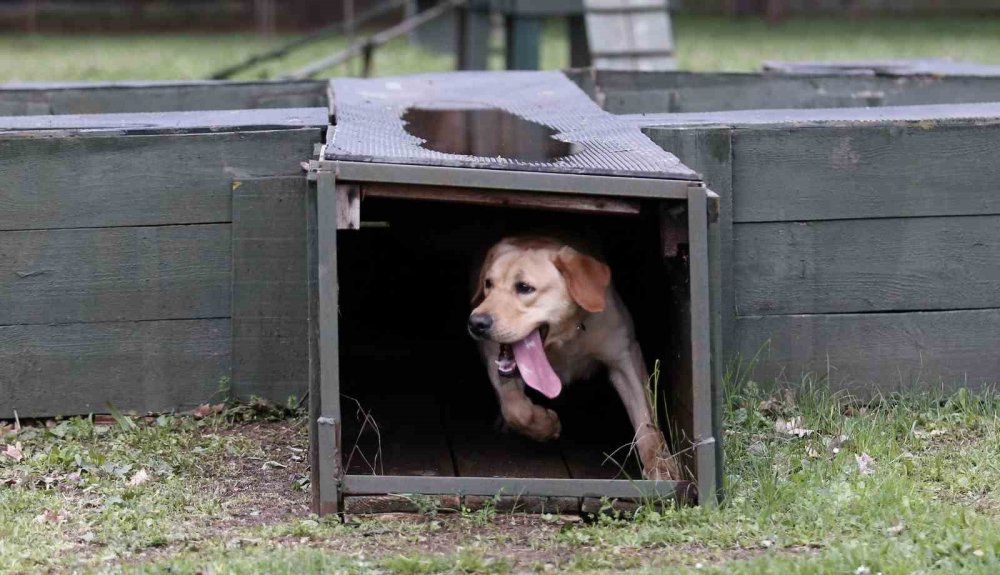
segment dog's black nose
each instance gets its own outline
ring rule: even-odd
[[[468,326],[471,333],[475,335],[482,336],[489,332],[493,324],[493,318],[488,314],[473,314],[469,317]]]

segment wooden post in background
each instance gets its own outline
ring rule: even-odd
[[[274,0],[255,0],[254,7],[254,15],[258,34],[267,37],[273,37],[276,33],[276,8]]]
[[[34,34],[38,32],[38,22],[39,0],[26,0],[26,31],[31,34]]]

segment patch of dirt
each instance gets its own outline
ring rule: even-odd
[[[219,432],[220,436],[248,441],[256,447],[256,453],[246,454],[228,451],[223,461],[213,464],[218,474],[203,487],[222,500],[228,516],[212,526],[221,530],[263,524],[270,524],[308,515],[310,511],[310,497],[308,484],[302,489],[294,489],[299,479],[308,475],[308,431],[302,419],[276,422],[257,422],[231,427]]]

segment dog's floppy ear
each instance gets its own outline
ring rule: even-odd
[[[482,303],[485,295],[484,290],[484,286],[488,269],[490,268],[498,253],[499,249],[502,244],[496,244],[490,248],[484,258],[479,271],[477,283],[473,288],[473,296],[471,300],[471,305],[475,307]]]
[[[603,311],[606,306],[606,291],[611,279],[611,271],[607,265],[592,257],[581,253],[570,247],[564,246],[556,254],[554,258],[554,264],[566,281],[568,290],[573,300],[585,310],[594,313]]]

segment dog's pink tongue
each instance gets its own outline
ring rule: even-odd
[[[541,337],[538,330],[535,330],[525,338],[513,344],[512,348],[520,374],[525,383],[550,398],[556,398],[561,391],[561,382],[549,363],[545,354]]]

